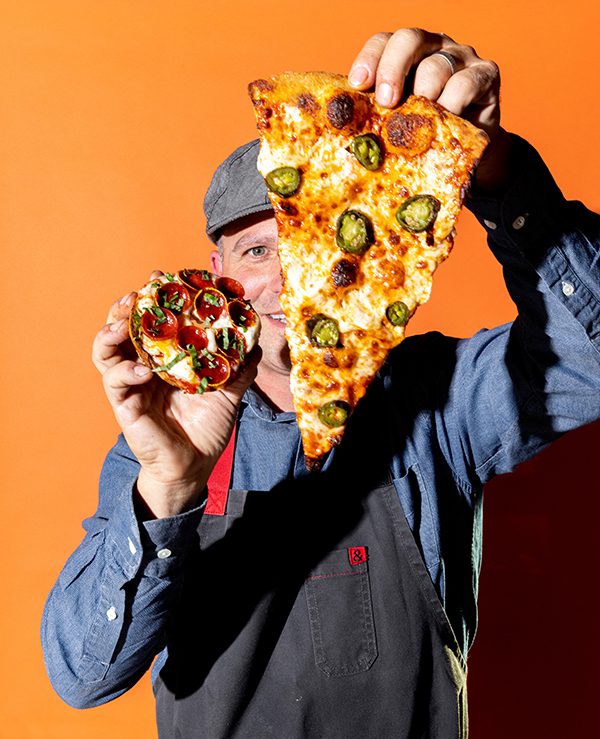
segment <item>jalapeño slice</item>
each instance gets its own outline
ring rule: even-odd
[[[344,425],[347,420],[351,410],[349,404],[344,401],[337,400],[326,403],[319,408],[318,412],[318,416],[322,423],[331,428],[335,428]]]
[[[362,166],[371,171],[374,171],[380,168],[383,162],[383,153],[381,145],[378,139],[373,134],[364,134],[353,139],[351,146],[351,151]]]
[[[339,248],[349,253],[361,255],[366,251],[373,242],[373,229],[370,220],[363,214],[355,210],[347,210],[340,217],[337,224],[336,243]]]
[[[338,323],[333,319],[324,315],[317,315],[310,320],[307,325],[309,333],[310,340],[313,345],[321,347],[334,347],[338,345],[340,335]]]
[[[294,194],[298,189],[300,185],[300,173],[298,169],[290,166],[283,166],[273,170],[266,175],[265,180],[268,188],[273,192],[283,197],[288,197]]]
[[[400,300],[389,305],[386,311],[386,316],[392,325],[397,326],[404,326],[407,322],[410,316],[410,312],[408,306]]]
[[[424,194],[413,196],[404,201],[396,213],[396,219],[401,226],[412,233],[417,233],[425,231],[432,226],[435,221],[441,205],[440,201],[432,195]]]

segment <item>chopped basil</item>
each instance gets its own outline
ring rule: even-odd
[[[195,346],[192,344],[187,344],[186,348],[190,356],[192,361],[193,369],[198,369],[199,365],[198,357],[198,353]]]
[[[172,282],[175,281],[175,278],[171,273],[167,272],[166,274],[165,272],[165,277],[166,277],[168,281]]]
[[[240,361],[244,361],[245,352],[244,349],[244,345],[242,341],[237,340],[233,342],[233,348],[238,352]]]
[[[229,341],[228,328],[224,328],[223,330],[222,337],[222,341],[223,349],[226,350],[230,347],[229,346],[230,342]]]
[[[174,359],[162,366],[152,369],[152,372],[158,372],[170,370],[173,366],[179,362],[186,356],[186,352],[184,351],[176,355]]]
[[[168,309],[172,310],[176,312],[180,312],[183,308],[185,301],[185,297],[176,291],[173,294],[172,298],[168,300],[166,298],[163,302],[163,306]]]
[[[206,377],[201,378],[201,379],[196,391],[197,394],[203,394],[205,391],[208,385],[208,378]]]
[[[247,319],[243,314],[240,314],[238,318],[238,321],[242,323],[245,323]]]
[[[141,315],[137,312],[133,312],[132,315],[132,320],[135,331],[138,332],[140,328],[141,320]]]
[[[201,270],[200,273],[202,279],[206,281],[212,281],[212,273],[206,270]]]
[[[156,318],[155,324],[156,326],[161,325],[167,321],[167,318],[163,310],[158,306],[156,305],[146,310],[151,312]]]
[[[204,293],[202,299],[205,302],[213,306],[218,306],[220,305],[220,301],[218,297],[210,293]]]
[[[152,285],[152,287],[156,288],[160,288],[161,284],[160,282],[153,282]]]

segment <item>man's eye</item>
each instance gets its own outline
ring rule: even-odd
[[[259,257],[264,256],[267,252],[267,248],[264,246],[256,246],[248,250],[249,254],[254,257]]]

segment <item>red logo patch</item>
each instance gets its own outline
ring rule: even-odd
[[[366,547],[362,546],[358,546],[354,547],[348,547],[348,554],[350,565],[354,566],[362,563],[367,560],[367,556]]]

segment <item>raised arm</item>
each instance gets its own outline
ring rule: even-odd
[[[164,632],[170,610],[177,597],[187,553],[195,541],[197,527],[202,513],[203,494],[209,474],[231,433],[241,398],[256,373],[257,356],[242,376],[227,389],[200,396],[187,396],[167,385],[129,357],[127,317],[134,298],[133,293],[112,306],[107,323],[95,338],[93,360],[103,377],[105,389],[123,433],[107,457],[101,474],[99,504],[95,515],[84,522],[85,537],[66,564],[48,598],[42,624],[42,640],[48,674],[58,694],[69,704],[81,708],[106,702],[126,691],[141,677],[164,644]]]

